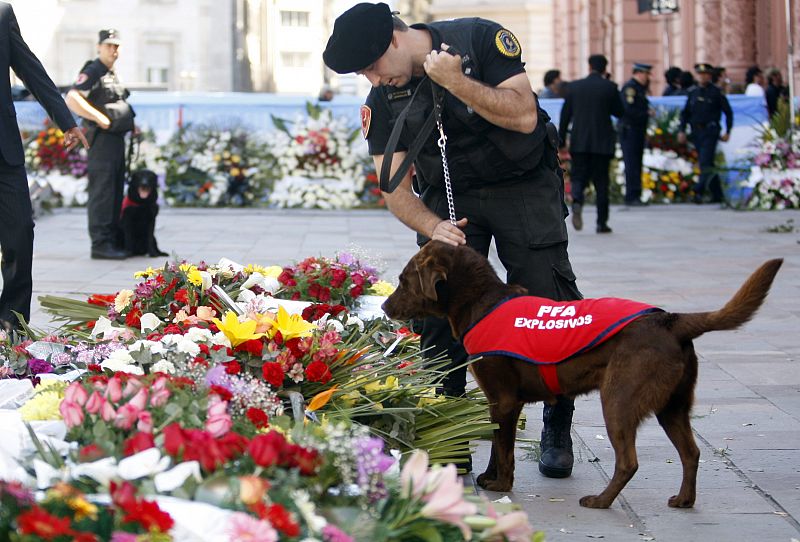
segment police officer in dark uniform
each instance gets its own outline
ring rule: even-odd
[[[121,42],[117,31],[113,29],[99,31],[98,55],[96,59],[85,64],[67,97],[67,103],[71,110],[83,118],[91,146],[88,156],[88,224],[91,241],[91,257],[95,259],[124,259],[128,254],[118,246],[120,238],[119,219],[123,197],[125,170],[125,134],[134,129],[134,112],[126,100],[130,93],[120,82],[113,68],[118,56],[118,49]]]
[[[624,108],[624,113],[620,121],[620,130],[619,134],[625,168],[626,185],[625,198],[625,206],[641,206],[646,204],[641,201],[641,193],[642,189],[641,180],[642,159],[645,143],[647,126],[650,116],[650,108],[647,96],[652,66],[644,63],[634,63],[632,78],[621,88],[621,95]]]
[[[408,26],[393,15],[386,4],[360,3],[338,17],[323,56],[327,66],[339,73],[359,72],[374,85],[361,111],[362,129],[379,172],[385,160],[389,160],[394,174],[420,134],[422,147],[414,162],[419,198],[412,189],[412,174],[404,171],[395,190],[385,186],[384,195],[391,212],[418,234],[419,245],[433,239],[456,245],[467,244],[487,256],[493,238],[500,258],[507,271],[507,281],[525,286],[534,295],[563,300],[580,299],[567,251],[566,209],[563,202],[563,182],[557,174],[556,139],[548,137],[546,112],[539,109],[521,60],[521,47],[513,34],[496,23],[479,18],[461,19]],[[573,460],[570,430],[574,402],[563,398],[554,406],[545,406],[540,469],[545,475],[556,477],[570,476]],[[427,318],[422,329],[422,345],[429,357],[447,354],[455,367],[465,364],[466,355],[460,342],[454,341],[447,321]],[[437,131],[425,133],[422,128],[434,105],[431,81],[444,88],[442,119],[447,140],[447,155],[457,222],[448,221],[448,204]],[[452,371],[443,386],[449,395],[464,394],[466,369]],[[387,147],[395,121],[411,102],[395,152]]]
[[[728,141],[733,124],[733,113],[726,97],[718,87],[712,84],[713,66],[707,63],[699,63],[695,65],[695,70],[698,75],[698,84],[689,90],[686,103],[682,111],[678,139],[680,143],[685,143],[687,138],[685,131],[687,123],[691,128],[691,140],[698,152],[698,159],[701,173],[694,187],[694,203],[703,203],[703,195],[708,185],[711,191],[711,203],[723,202],[723,193],[720,185],[711,181],[714,175],[713,171],[718,140]],[[721,135],[721,115],[724,111],[726,119],[726,132]]]

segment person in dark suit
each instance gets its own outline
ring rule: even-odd
[[[32,294],[32,264],[34,223],[25,167],[24,153],[11,92],[10,80],[7,74],[11,68],[59,127],[64,131],[64,143],[70,150],[79,142],[88,147],[85,137],[76,124],[57,88],[47,74],[42,65],[23,40],[12,6],[0,1],[0,74],[6,74],[0,78],[0,249],[2,253],[2,263],[3,289],[0,295],[0,326],[8,329],[20,327],[15,313],[19,313],[27,322],[30,317],[30,305]]]
[[[624,110],[617,85],[606,78],[607,58],[602,55],[596,54],[589,57],[590,74],[585,78],[569,84],[560,119],[559,133],[562,145],[566,144],[569,126],[571,125],[568,147],[572,158],[572,168],[571,173],[573,206],[572,223],[577,231],[583,228],[582,212],[585,188],[590,179],[593,183],[596,191],[597,219],[596,233],[612,233],[608,225],[609,211],[609,201],[608,197],[610,161],[615,151],[616,135],[610,117],[622,117]]]

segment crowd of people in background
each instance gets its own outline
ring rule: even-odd
[[[764,98],[769,116],[773,116],[778,109],[778,105],[781,100],[788,100],[789,94],[789,87],[785,85],[781,71],[777,68],[770,68],[765,71],[754,65],[747,69],[744,84],[732,82],[728,76],[724,66],[714,66],[711,82],[727,95],[741,94]],[[690,89],[698,84],[693,72],[672,65],[664,73],[666,85],[661,94],[663,96],[683,96],[688,95]],[[569,82],[562,80],[560,70],[553,69],[546,72],[543,79],[543,88],[537,93],[540,99],[562,98],[566,97],[566,88]],[[651,95],[656,94],[651,91]]]

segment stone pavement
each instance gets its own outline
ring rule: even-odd
[[[588,510],[578,506],[579,497],[601,491],[613,470],[613,454],[606,435],[596,393],[577,400],[574,426],[577,460],[571,479],[553,480],[540,476],[527,439],[539,439],[541,408],[537,405],[527,407],[528,427],[519,434],[516,483],[509,497],[529,511],[534,526],[545,531],[550,541],[574,541],[602,538],[613,541],[789,541],[800,538],[800,276],[800,233],[770,233],[765,230],[800,218],[797,212],[737,212],[709,206],[680,206],[611,209],[612,235],[594,234],[592,209],[586,210],[586,231],[570,233],[570,253],[579,286],[587,297],[612,296],[634,298],[677,312],[714,310],[722,306],[755,268],[766,259],[782,256],[786,261],[761,312],[741,330],[707,334],[695,342],[701,362],[693,422],[701,457],[696,508],[689,510],[671,510],[665,503],[680,485],[681,469],[678,455],[653,419],[641,426],[638,439],[639,471],[609,510]],[[383,210],[352,212],[164,209],[159,219],[157,235],[161,247],[189,260],[215,262],[224,256],[243,263],[286,264],[310,255],[329,254],[354,247],[380,261],[386,277],[392,281],[415,249],[413,234]],[[36,229],[35,294],[83,295],[95,292],[110,293],[133,284],[132,272],[164,261],[139,257],[120,262],[90,261],[84,211],[62,210],[40,219]],[[480,443],[475,460],[477,473],[486,465],[488,443]],[[44,328],[48,317],[36,308],[32,324]]]

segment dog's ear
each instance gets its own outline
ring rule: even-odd
[[[420,283],[421,292],[424,298],[434,301],[438,301],[438,296],[436,290],[436,284],[440,281],[447,279],[447,270],[436,262],[435,263],[434,258],[427,258],[417,264],[417,271]]]

